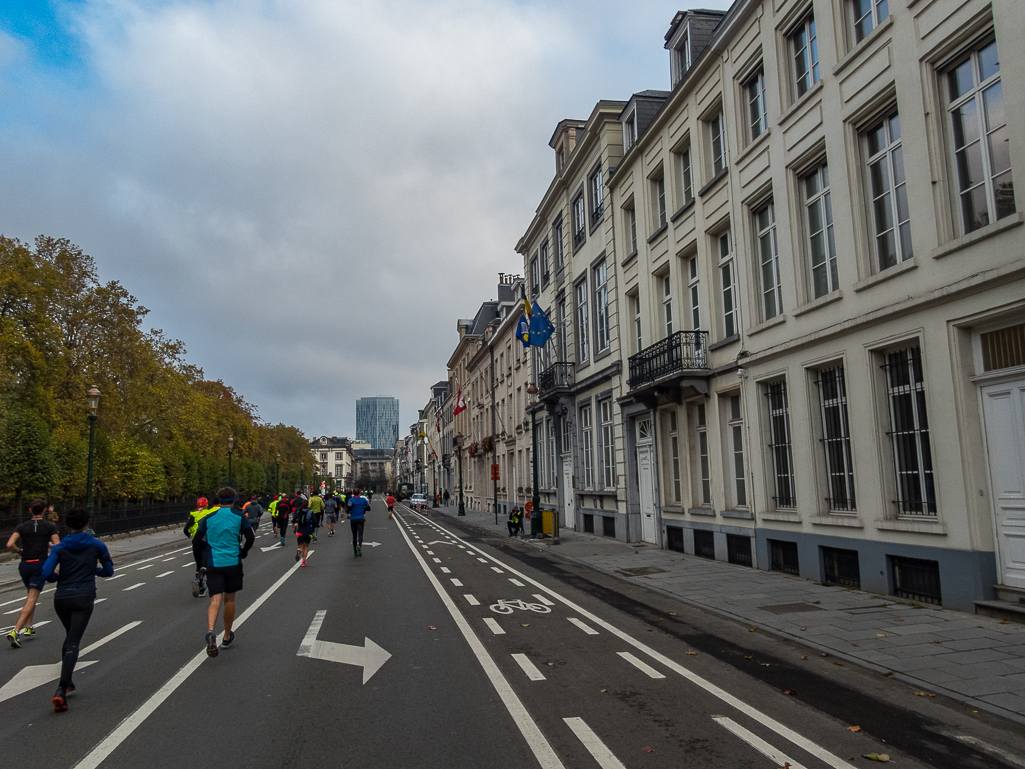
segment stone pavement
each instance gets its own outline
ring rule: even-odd
[[[562,530],[561,543],[555,547],[550,538],[528,541],[531,545],[727,617],[896,678],[926,692],[937,693],[1025,725],[1025,625],[841,587],[825,586],[799,577],[724,563],[666,550],[642,543],[624,543],[608,538]],[[463,521],[508,535],[503,516],[496,527],[494,514],[468,510]],[[455,506],[430,511],[455,516]]]

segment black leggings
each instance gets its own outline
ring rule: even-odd
[[[60,686],[65,688],[71,684],[74,670],[79,654],[79,646],[92,614],[94,606],[95,595],[77,596],[54,598],[54,609],[66,632],[66,636],[62,650],[62,658]]]
[[[352,543],[354,548],[362,546],[363,541],[363,536],[365,519],[360,519],[356,520],[350,519],[349,521],[352,533]]]
[[[196,539],[192,539],[192,546],[193,556],[195,561],[197,574],[203,566],[205,545],[205,543]]]

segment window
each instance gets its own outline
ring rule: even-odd
[[[724,339],[738,334],[739,325],[739,310],[736,303],[736,291],[733,256],[731,248],[730,232],[728,230],[717,238],[719,255],[719,266],[722,297],[723,333]]]
[[[541,244],[539,248],[540,268],[541,274],[542,286],[547,285],[550,279],[549,241],[546,238]]]
[[[743,437],[743,426],[740,395],[729,395],[729,417],[728,422],[729,436],[729,445],[731,456],[731,476],[734,505],[740,507],[747,506],[745,459]]]
[[[883,270],[913,257],[906,185],[904,174],[899,116],[895,113],[873,126],[866,134],[867,166],[868,170],[878,269]]]
[[[914,346],[888,353],[883,367],[886,373],[886,387],[891,429],[889,433],[896,477],[896,501],[898,515],[921,516],[934,516],[937,512],[922,364],[919,346]]]
[[[852,512],[856,510],[854,480],[844,367],[839,365],[833,368],[819,371],[816,383],[820,399],[822,431],[822,443],[829,496],[825,499],[831,512]]]
[[[679,504],[681,500],[680,454],[678,432],[678,420],[675,408],[667,413],[668,426],[667,433],[668,434],[670,470],[672,481],[670,502]]]
[[[790,43],[793,56],[796,98],[799,98],[809,91],[820,79],[820,72],[815,21],[814,16],[808,16],[790,36]]]
[[[651,182],[653,213],[654,224],[656,229],[663,227],[667,221],[665,189],[665,181],[664,176],[661,172],[659,176],[652,178]]]
[[[761,286],[763,302],[763,320],[768,320],[782,313],[781,283],[778,252],[774,210],[774,206],[772,201],[755,213],[760,267]]]
[[[587,298],[587,287],[586,280],[582,280],[575,286],[576,300],[577,324],[576,330],[578,362],[583,363],[589,359],[588,313]]]
[[[710,141],[713,177],[717,176],[726,170],[727,162],[726,156],[727,156],[724,113],[720,112],[709,121]]]
[[[574,249],[578,248],[585,240],[586,223],[585,204],[583,193],[578,193],[577,197],[573,201],[572,205],[573,245]]]
[[[637,239],[636,212],[632,204],[630,207],[624,209],[624,214],[626,223],[627,239],[627,256],[637,253]]]
[[[537,296],[540,291],[540,280],[539,261],[536,254],[530,263],[531,277],[531,296]]]
[[[637,138],[636,111],[632,111],[626,118],[623,123],[623,148],[625,154],[636,142]]]
[[[547,471],[546,479],[548,488],[555,488],[557,484],[556,455],[556,444],[555,425],[551,417],[545,419],[545,433],[547,441],[547,455],[546,459]]]
[[[768,128],[764,70],[759,69],[757,73],[745,83],[745,96],[748,107],[748,120],[749,140],[753,140],[761,135]]]
[[[711,504],[710,477],[710,468],[705,404],[699,404],[692,405],[692,421],[696,445],[694,455],[697,461],[694,468],[696,499],[696,504],[706,506]]]
[[[600,421],[601,457],[602,485],[604,489],[614,490],[617,484],[615,460],[614,430],[613,419],[613,408],[611,399],[604,399],[598,403]]]
[[[674,87],[680,81],[691,66],[691,50],[689,40],[689,34],[684,34],[672,53],[672,63],[671,68],[673,76],[673,83]]]
[[[952,123],[954,158],[963,229],[967,233],[1010,215],[1016,211],[1009,154],[1009,146],[996,41],[992,40],[971,53],[947,73],[950,104],[948,108]]]
[[[658,278],[662,288],[663,319],[664,323],[665,337],[667,338],[673,334],[672,296],[671,295],[671,277],[667,274]]]
[[[871,31],[888,17],[888,0],[849,0],[851,8],[855,43],[860,43]]]
[[[811,265],[811,281],[814,298],[819,298],[838,289],[838,279],[828,167],[825,163],[803,178],[802,183],[805,195],[806,222],[809,254]]]
[[[342,464],[335,464],[334,469],[334,477],[338,478],[342,478],[344,473],[344,469]]]
[[[788,399],[785,382],[781,380],[767,385],[766,392],[768,407],[770,441],[769,446],[773,469],[774,491],[773,499],[777,508],[793,509],[796,505],[793,462],[792,457]]]
[[[562,218],[560,215],[554,222],[552,226],[552,233],[551,238],[554,260],[556,269],[561,269],[563,262],[563,223]]]
[[[642,338],[641,309],[641,304],[639,294],[635,294],[630,297],[631,305],[633,309],[634,325],[635,346],[634,353],[639,352],[643,349]]]
[[[328,453],[326,452],[321,452],[320,455],[320,460],[322,463],[327,462],[328,458]]]
[[[699,330],[701,327],[699,297],[699,285],[697,256],[688,259],[688,285],[690,302],[691,330]]]
[[[570,417],[567,415],[562,417],[560,424],[561,428],[561,451],[564,453],[569,452],[571,448],[571,422]]]
[[[694,199],[693,188],[692,161],[690,148],[689,147],[680,154],[680,171],[682,199],[681,207],[690,204]]]
[[[602,220],[604,213],[604,201],[603,178],[600,162],[588,179],[588,185],[591,208],[591,226],[594,227]]]
[[[593,467],[593,430],[591,406],[587,405],[580,408],[581,440],[581,467],[583,484],[583,488],[592,488],[594,484]]]
[[[343,452],[335,452],[335,460],[338,461],[342,461],[343,459]]]
[[[610,346],[610,326],[608,302],[609,297],[607,279],[607,264],[603,262],[593,269],[593,282],[595,289],[596,353],[603,351]]]
[[[568,313],[565,294],[561,292],[557,298],[558,347],[558,356],[561,361],[568,361],[569,348],[568,345],[568,330],[571,319]]]

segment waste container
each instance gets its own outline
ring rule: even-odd
[[[542,512],[542,529],[543,533],[550,536],[554,536],[555,530],[555,510],[547,509]]]

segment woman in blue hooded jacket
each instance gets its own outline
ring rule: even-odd
[[[66,524],[74,531],[52,549],[44,565],[42,575],[48,582],[57,582],[54,598],[54,610],[67,632],[62,651],[61,676],[57,690],[52,700],[55,711],[67,711],[67,694],[75,690],[72,678],[79,654],[80,643],[90,620],[96,596],[95,577],[100,576],[108,578],[114,575],[113,563],[106,545],[88,533],[89,512],[77,507],[66,514]]]

